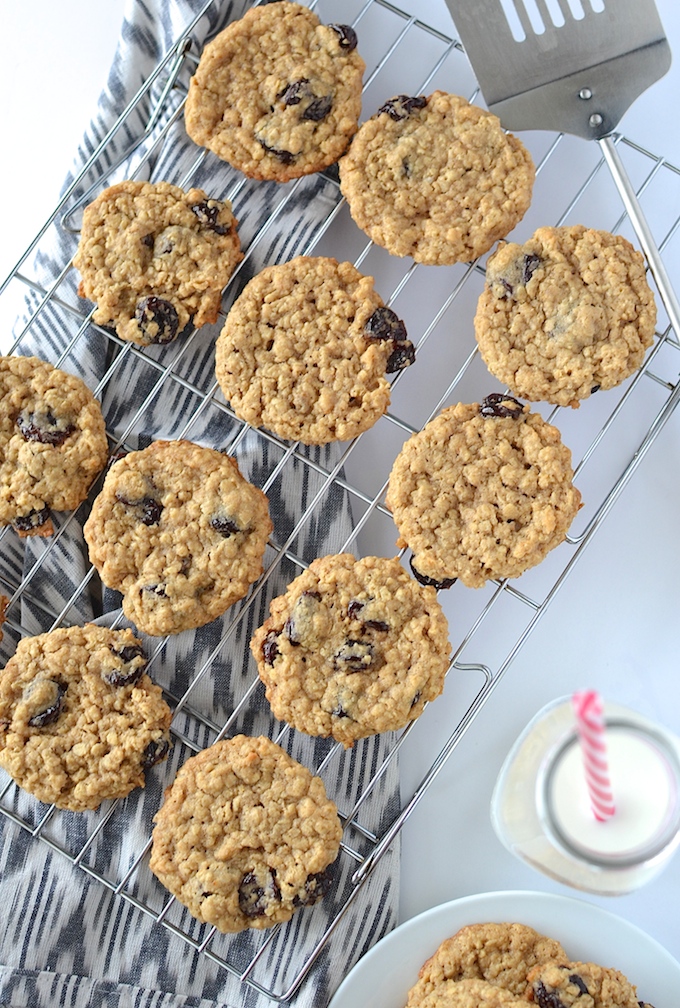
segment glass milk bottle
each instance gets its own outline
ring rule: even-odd
[[[511,852],[543,873],[567,885],[599,895],[616,895],[631,892],[649,881],[664,867],[680,841],[680,739],[638,713],[612,703],[603,704],[609,771],[616,812],[604,822],[597,821],[591,809],[575,718],[569,696],[551,702],[535,716],[515,743],[503,765],[492,796],[491,819],[498,837]]]

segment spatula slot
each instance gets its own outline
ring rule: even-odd
[[[605,8],[605,0],[567,0],[498,0],[514,41],[523,42],[531,35],[541,36],[555,28],[563,28],[568,21],[582,21],[591,13],[602,13]]]

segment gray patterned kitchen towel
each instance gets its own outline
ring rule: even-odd
[[[172,723],[175,739],[169,760],[149,772],[145,789],[89,814],[58,813],[26,796],[0,771],[0,896],[0,1005],[15,1008],[215,1008],[219,1005],[261,1008],[285,997],[298,1006],[324,1006],[351,965],[397,922],[398,850],[388,851],[362,889],[352,885],[352,874],[371,841],[393,819],[400,805],[396,758],[374,779],[394,741],[387,735],[364,740],[350,750],[299,735],[272,721],[247,645],[273,598],[313,557],[352,547],[351,499],[342,477],[343,445],[304,449],[247,429],[230,414],[214,385],[214,326],[205,326],[166,346],[142,350],[89,323],[86,304],[77,297],[78,277],[69,265],[77,243],[78,196],[88,200],[110,181],[132,176],[195,185],[232,200],[246,256],[225,297],[225,307],[260,267],[311,250],[339,196],[333,176],[311,176],[285,186],[252,182],[194,146],[183,131],[181,105],[190,66],[172,87],[175,43],[191,25],[192,52],[248,6],[241,0],[129,0],[116,56],[98,111],[83,139],[77,169],[67,183],[66,218],[57,217],[21,270],[31,283],[26,317],[18,321],[13,353],[34,354],[83,378],[101,401],[113,452],[143,447],[155,438],[186,438],[235,453],[243,474],[267,492],[275,529],[265,557],[266,574],[247,599],[207,626],[166,639],[146,638],[150,674],[181,707]],[[357,808],[354,826],[347,827],[332,891],[319,905],[301,910],[287,925],[273,931],[224,936],[193,920],[163,889],[148,870],[148,842],[153,816],[177,767],[194,752],[215,740],[218,733],[268,734],[321,776],[344,815]],[[88,503],[72,514],[56,515],[54,537],[19,540],[9,528],[0,532],[0,589],[11,598],[1,650],[4,663],[21,637],[93,619],[124,626],[119,595],[103,587],[89,565],[82,530]],[[151,78],[148,90],[134,103],[140,85]]]

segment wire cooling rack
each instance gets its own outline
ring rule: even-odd
[[[224,294],[225,311],[267,247],[267,261],[285,260],[288,217],[305,194],[327,208],[298,251],[350,260],[363,272],[374,276],[377,290],[404,320],[417,350],[417,365],[394,378],[390,411],[368,432],[338,450],[330,467],[318,454],[259,431],[255,436],[235,418],[210,376],[197,383],[189,366],[197,333],[164,348],[139,348],[92,324],[85,304],[74,295],[77,282],[69,257],[46,268],[40,251],[57,235],[71,235],[70,256],[75,251],[80,210],[103,186],[120,177],[124,159],[139,153],[135,173],[156,179],[152,167],[181,117],[186,88],[199,56],[191,40],[198,17],[165,56],[87,163],[3,287],[3,297],[31,304],[9,353],[23,353],[46,311],[55,312],[71,336],[56,365],[68,368],[89,332],[96,331],[107,343],[106,371],[97,396],[131,358],[144,378],[142,399],[133,395],[118,436],[111,435],[111,452],[128,447],[126,439],[141,430],[153,437],[154,406],[162,388],[174,386],[193,397],[195,408],[179,435],[189,437],[207,415],[228,426],[227,448],[237,454],[246,435],[262,439],[273,461],[259,484],[266,491],[294,459],[318,486],[304,514],[285,540],[270,542],[265,580],[285,562],[296,575],[312,558],[296,553],[297,533],[313,522],[325,497],[341,491],[350,503],[355,523],[343,548],[364,554],[393,555],[396,530],[383,499],[392,462],[404,441],[449,403],[478,400],[498,387],[478,357],[471,322],[484,279],[484,261],[448,267],[427,267],[392,257],[371,243],[353,224],[339,189],[336,168],[281,186],[251,182],[199,149],[162,178],[184,187],[201,186],[233,203],[246,256]],[[3,773],[0,779],[0,811],[13,822],[242,981],[278,1002],[290,1001],[419,800],[447,760],[555,595],[677,404],[680,347],[658,298],[660,324],[643,368],[618,389],[593,396],[576,411],[533,406],[558,426],[571,451],[584,504],[565,543],[518,581],[489,582],[484,589],[470,590],[458,584],[439,597],[449,618],[453,655],[446,691],[455,690],[456,723],[447,738],[430,732],[428,714],[389,741],[386,757],[353,807],[345,807],[342,795],[334,795],[346,824],[340,859],[351,864],[350,884],[330,899],[333,910],[326,933],[305,948],[303,966],[295,923],[262,934],[256,953],[245,958],[238,936],[226,937],[193,920],[149,875],[147,843],[125,855],[126,871],[111,873],[111,847],[117,844],[135,796],[84,816],[75,836],[59,828],[60,813],[27,799]],[[395,93],[428,93],[438,88],[481,100],[461,43],[383,0],[319,0],[314,6],[322,21],[354,24],[367,67],[363,101],[365,118]],[[523,134],[538,169],[532,207],[512,236],[521,242],[542,224],[583,223],[634,237],[598,148],[564,135]],[[615,138],[668,268],[679,260],[678,218],[668,222],[668,206],[680,204],[680,170],[624,137]],[[172,727],[179,761],[219,737],[251,728],[250,703],[260,685],[253,669],[251,685],[234,710],[222,717],[201,706],[200,682],[224,641],[181,692],[168,694],[177,711]],[[50,627],[69,624],[80,597],[98,592],[98,575],[89,567],[61,612],[51,609],[39,586],[48,543],[34,564],[0,586],[10,600],[1,650],[5,661],[30,629],[22,623],[25,602]],[[433,760],[426,775],[404,795],[400,807],[375,824],[363,814],[410,733],[419,733]],[[258,618],[259,583],[236,611],[225,637]],[[296,968],[273,970],[272,943],[296,943]],[[332,743],[320,747],[315,771],[325,777],[339,749]],[[290,730],[271,721],[269,733],[279,741]],[[15,533],[6,528],[0,534],[2,551]],[[113,140],[126,154],[113,164]],[[258,203],[254,194],[265,186],[270,198]],[[165,643],[156,641],[150,673]],[[238,207],[258,207],[241,216]]]

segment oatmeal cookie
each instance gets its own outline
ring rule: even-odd
[[[162,697],[162,690],[144,673],[148,662],[140,642],[129,629],[116,630],[88,624],[56,630],[20,640],[16,652],[0,674],[0,764],[20,786],[43,802],[76,811],[97,808],[103,800],[122,797],[145,782],[145,771],[166,757],[169,747],[170,710]]]
[[[508,234],[529,208],[535,172],[530,156],[518,138],[504,132],[497,117],[455,95],[437,91],[428,97],[400,95],[390,100],[362,125],[339,164],[341,186],[354,221],[375,242],[397,256],[412,256],[414,261],[437,266],[472,260],[490,249],[494,242]]]
[[[373,278],[361,275],[351,264],[330,258],[300,256],[286,263],[265,268],[250,281],[230,311],[216,345],[216,377],[235,414],[255,427],[263,426],[283,438],[314,444],[351,439],[373,425],[389,406],[390,386],[384,375],[400,370],[414,362],[415,352],[402,322],[373,289]]]
[[[150,868],[163,885],[199,920],[227,933],[252,928],[267,928],[290,919],[298,907],[312,904],[325,895],[333,882],[328,869],[338,855],[342,829],[334,802],[327,798],[323,782],[267,738],[241,736],[218,742],[191,758],[181,767],[155,820]]]
[[[529,972],[527,999],[542,1008],[616,1008],[638,1008],[639,1004],[635,988],[622,973],[615,969],[603,967],[593,963],[571,962],[562,958],[553,957],[555,961],[538,964]]]
[[[550,960],[568,961],[566,954],[558,942],[539,933],[529,926],[518,923],[489,923],[467,925],[442,943],[431,958],[426,961],[419,972],[419,979],[409,993],[408,1008],[421,1008],[424,1004],[437,1003],[424,1000],[447,981],[480,980],[503,989],[520,999],[526,994],[528,973],[538,964]]]
[[[273,715],[312,736],[332,736],[349,748],[358,738],[403,727],[422,713],[426,702],[435,699],[442,691],[450,653],[447,622],[433,588],[421,585],[408,576],[397,559],[370,557],[357,560],[349,553],[319,558],[288,586],[287,593],[271,601],[270,616],[254,635],[251,646]]]
[[[364,63],[357,50],[357,35],[350,26],[337,24],[323,26],[315,13],[299,4],[282,1],[249,9],[243,18],[230,24],[203,50],[196,73],[191,79],[185,111],[186,132],[196,144],[207,148],[251,178],[282,182],[315,172],[335,162],[345,150],[358,125]]]
[[[200,626],[212,621],[243,596],[262,572],[262,559],[271,527],[266,496],[241,476],[235,459],[221,452],[186,441],[155,441],[147,449],[131,452],[112,465],[83,529],[91,560],[106,585],[123,593],[123,611],[143,633],[160,636]]]
[[[418,1008],[504,1008],[508,1005],[520,1006],[528,1004],[525,1000],[516,996],[503,988],[479,979],[465,979],[457,981],[446,980],[436,985],[433,990],[417,1002]]]
[[[106,189],[85,209],[79,246],[73,261],[82,278],[77,293],[96,303],[93,321],[113,327],[121,338],[143,346],[169,343],[191,323],[196,327],[217,321],[223,289],[242,256],[236,224],[229,202],[213,199],[200,189],[185,191],[171,184],[127,180]]]
[[[108,446],[100,405],[82,380],[36,357],[0,356],[0,525],[11,524],[20,536],[50,536],[54,532],[50,511],[72,511],[86,498],[90,485],[106,463]]]
[[[539,228],[526,244],[505,243],[488,259],[486,287],[479,300],[475,318],[475,332],[480,351],[489,370],[515,394],[533,401],[542,400],[558,405],[576,407],[595,390],[614,388],[641,366],[645,351],[653,341],[656,313],[653,295],[647,282],[643,257],[624,237],[579,226]]]
[[[479,404],[457,404],[446,409],[406,442],[392,466],[386,500],[399,531],[398,546],[412,549],[414,574],[437,587],[449,587],[457,577],[468,587],[481,587],[489,579],[516,577],[539,562],[562,541],[580,505],[581,495],[572,482],[571,453],[561,440],[559,431],[513,398],[495,392]]]

